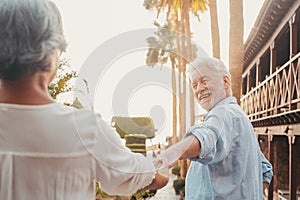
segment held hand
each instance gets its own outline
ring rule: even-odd
[[[154,161],[152,161],[154,165],[156,171],[163,176],[168,177],[169,175],[169,171],[168,162],[166,157],[159,156],[156,158],[152,160]]]
[[[151,184],[142,189],[144,189],[148,190],[159,189],[163,187],[168,183],[169,179],[169,170],[167,166],[163,163],[165,162],[164,159],[160,158],[157,158],[152,160],[153,163],[156,171],[155,177],[151,183]]]

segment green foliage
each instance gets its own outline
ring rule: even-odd
[[[173,186],[175,190],[176,194],[180,194],[181,193],[184,197],[185,193],[185,178],[183,177],[184,178],[179,178],[174,180],[173,182]]]
[[[151,197],[155,196],[155,195],[157,191],[158,190],[138,190],[131,198],[131,200],[143,200],[148,198]]]
[[[96,182],[96,200],[130,200],[142,200],[155,196],[157,190],[139,190],[133,195],[129,197],[124,196],[110,195],[106,193],[102,190],[101,189],[98,182]]]
[[[157,190],[139,190],[133,195],[129,197],[124,196],[110,195],[109,195],[102,190],[100,189],[99,184],[100,183],[96,182],[96,200],[130,200],[142,200],[155,196]]]
[[[182,55],[184,59],[188,59],[181,54],[177,48],[176,39],[177,36],[178,38],[177,32],[172,30],[169,23],[168,22],[163,26],[161,26],[158,22],[154,22],[154,24],[157,28],[157,32],[154,32],[154,36],[151,36],[146,39],[148,46],[148,51],[146,57],[146,65],[150,67],[154,67],[155,65],[160,64],[162,65],[167,63],[169,59],[177,68],[178,64],[178,58]],[[188,62],[193,60],[196,58],[198,49],[197,49],[196,45],[192,43],[192,47],[191,60],[187,60]],[[180,35],[181,39],[182,37],[186,37],[188,36]]]
[[[126,146],[131,149],[132,152],[136,152],[143,153],[145,156],[146,151],[145,142],[146,138],[151,138],[155,136],[155,129],[153,120],[149,117],[126,117],[116,116],[112,118],[112,122],[113,126],[117,131],[121,137],[126,139]],[[156,194],[156,190],[139,190],[134,194],[130,197],[111,196],[107,194],[100,189],[98,184],[96,196],[96,200],[105,199],[111,199],[128,200],[128,198],[131,200],[143,200],[152,197]]]
[[[168,23],[167,23],[163,26],[161,26],[158,22],[154,22],[154,24],[157,28],[157,31],[153,33],[156,36],[151,36],[146,39],[149,48],[147,53],[146,62],[147,66],[152,67],[153,67],[157,64],[161,64],[162,65],[168,62],[169,57],[175,57],[176,55],[176,35],[174,31],[172,31]]]
[[[200,14],[208,10],[208,0],[193,0],[189,1],[181,0],[144,0],[143,7],[144,5],[145,9],[150,11],[153,10],[157,12],[157,19],[162,10],[166,9],[168,10],[166,19],[166,23],[162,26],[157,22],[154,23],[158,30],[154,34],[156,35],[147,38],[148,47],[149,47],[147,54],[146,63],[149,67],[153,67],[157,64],[166,64],[169,58],[174,66],[177,66],[178,60],[176,60],[178,56],[182,56],[183,52],[179,52],[176,46],[176,39],[178,43],[187,39],[181,37],[190,37],[185,35],[176,36],[176,31],[185,28],[181,27],[174,28],[178,25],[174,25],[175,18],[180,18],[181,14],[180,13],[184,12],[188,15],[190,13],[194,16],[200,21]],[[189,53],[188,62],[194,60],[196,55],[197,47],[192,43],[192,52]],[[174,13],[171,19],[170,17],[170,13]]]
[[[181,169],[179,165],[175,166],[174,166],[171,171],[171,173],[177,176],[178,177],[180,177],[180,171]]]
[[[146,139],[146,135],[141,134],[137,135],[132,135],[130,134],[125,136],[126,143],[126,147],[127,147],[133,152],[137,153],[141,153],[146,156],[146,145],[145,143]]]
[[[100,184],[99,182],[96,182],[96,200],[112,200],[110,199],[119,200],[125,200],[129,199],[127,197],[123,197],[115,195],[110,195],[105,192],[102,189],[101,191]]]
[[[172,169],[172,174],[177,175],[178,178],[173,181],[173,187],[175,191],[175,192],[178,196],[179,194],[183,196],[184,198],[185,194],[185,177],[181,177],[180,179],[180,166],[174,166]]]
[[[72,78],[74,78],[78,77],[78,75],[76,71],[72,70],[67,60],[66,59],[62,59],[64,60],[61,60],[59,65],[57,74],[53,81],[49,86],[49,88],[48,86],[49,92],[53,99],[56,99],[58,95],[62,93],[71,91],[72,89],[72,87],[69,82]]]
[[[143,6],[144,6],[146,10],[150,10],[158,7],[159,0],[144,0]]]
[[[167,8],[168,9],[172,9],[176,14],[177,15],[184,10],[186,6],[188,10],[188,11],[200,21],[200,17],[199,14],[204,12],[208,10],[209,1],[207,0],[193,0],[189,1],[183,0],[144,0],[143,6],[144,6],[146,10],[156,10],[157,12],[157,18],[158,18],[161,11]]]
[[[112,118],[113,126],[122,138],[125,138],[125,136],[130,134],[133,135],[143,135],[147,137],[145,138],[153,138],[155,135],[156,129],[155,129],[153,120],[149,117],[127,117],[115,116]]]

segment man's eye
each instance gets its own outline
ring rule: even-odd
[[[196,83],[195,85],[192,86],[193,89],[196,89],[197,87]]]

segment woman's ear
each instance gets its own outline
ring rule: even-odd
[[[49,68],[49,72],[48,72],[50,77],[49,78],[49,83],[47,84],[50,84],[54,79],[57,73],[58,68],[59,64],[59,57],[57,53],[54,53],[52,56],[52,58],[51,63]]]

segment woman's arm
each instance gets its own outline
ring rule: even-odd
[[[149,184],[151,185],[149,185],[142,189],[150,190],[159,189],[163,187],[167,184],[169,180],[168,176],[163,175],[158,172],[155,175],[155,177],[151,183]]]
[[[107,193],[115,195],[123,195],[128,196],[143,188],[158,189],[166,185],[168,181],[168,175],[164,176],[160,173],[157,173],[157,170],[152,161],[139,153],[133,153],[125,146],[117,132],[105,122],[102,120],[98,120],[98,133],[96,143],[94,145],[92,153],[96,162],[96,175],[98,180],[101,184],[101,188]]]

